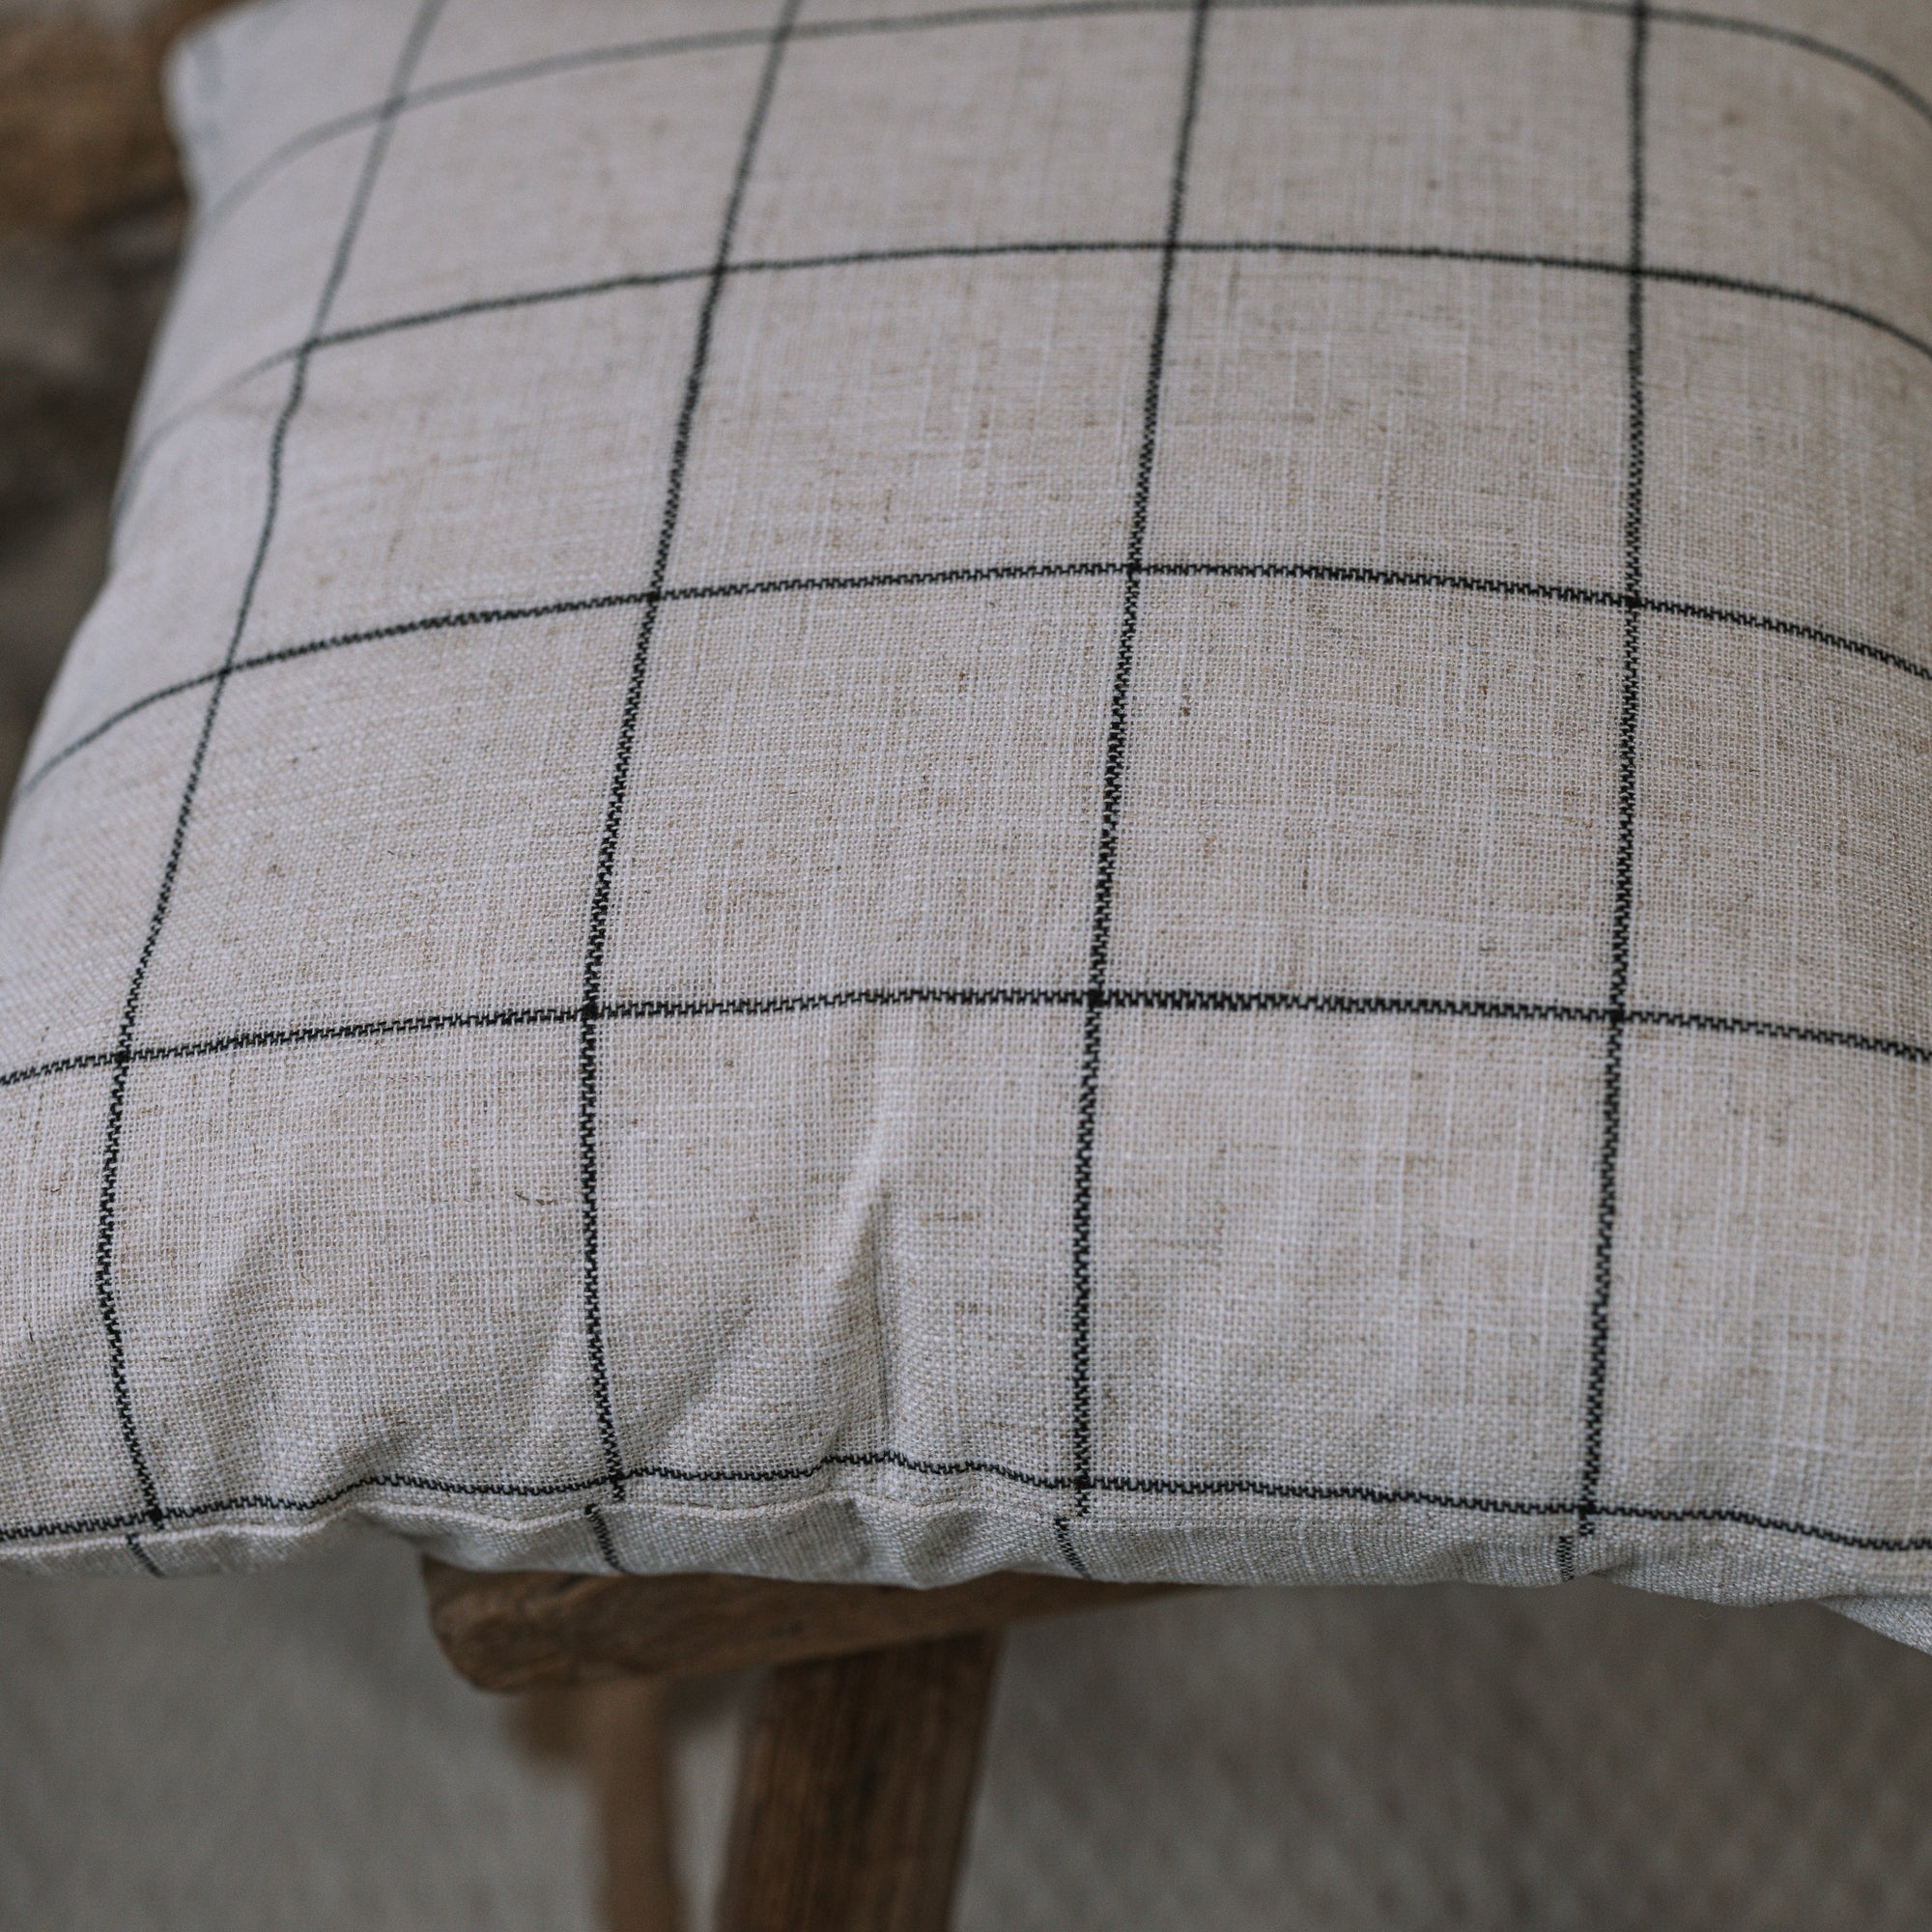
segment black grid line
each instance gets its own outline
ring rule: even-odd
[[[1099,1473],[1089,1486],[1094,1493],[1188,1497],[1231,1496],[1292,1502],[1356,1502],[1378,1507],[1418,1507],[1520,1519],[1575,1517],[1575,1498],[1515,1498],[1371,1484],[1319,1484],[1253,1478],[1151,1478]],[[388,1490],[457,1498],[543,1501],[606,1489],[606,1473],[537,1483],[484,1483],[392,1470],[349,1481],[306,1496],[245,1493],[194,1504],[162,1506],[165,1527],[186,1527],[215,1517],[248,1513],[311,1515],[371,1491]],[[934,1478],[983,1476],[1037,1492],[1067,1492],[1073,1477],[1045,1475],[978,1459],[935,1460],[886,1450],[830,1453],[808,1463],[704,1470],[659,1464],[635,1464],[624,1469],[624,1481],[716,1485],[766,1485],[811,1482],[838,1469],[893,1468]],[[1932,1535],[1883,1536],[1723,1505],[1662,1506],[1601,1503],[1594,1514],[1601,1520],[1732,1526],[1880,1554],[1912,1554],[1932,1550]],[[145,1514],[121,1511],[0,1526],[0,1545],[123,1533],[148,1522]]]
[[[1102,1002],[1109,1011],[1237,1014],[1308,1012],[1605,1027],[1613,1016],[1609,1007],[1560,1002],[1319,990],[1108,986]],[[1086,1008],[1090,997],[1085,987],[895,985],[797,993],[606,1001],[601,1011],[606,1022],[767,1018],[851,1009],[924,1006],[966,1008]],[[241,1031],[192,1039],[134,1045],[126,1056],[131,1065],[173,1064],[247,1052],[460,1031],[578,1026],[581,1009],[559,1005],[445,1011]],[[1932,1044],[1844,1029],[1688,1009],[1634,1008],[1625,1011],[1626,1026],[1696,1032],[1830,1048],[1932,1065]],[[0,1073],[0,1091],[72,1073],[111,1069],[121,1056],[108,1048],[34,1063]]]
[[[1251,254],[1472,264],[1655,280],[1815,308],[1882,332],[1931,359],[1932,341],[1870,309],[1812,291],[1698,269],[1547,252],[1484,249],[1442,243],[1331,242],[1290,238],[1166,240],[1103,239],[1034,240],[989,243],[923,244],[743,260],[727,266],[726,273],[739,275],[818,271],[859,267],[1009,257],[1177,252],[1183,255]],[[324,351],[424,327],[554,302],[708,279],[711,268],[687,268],[611,275],[551,288],[477,298],[327,331],[305,346]],[[224,391],[266,373],[297,354],[300,345],[267,355],[221,385]]]
[[[238,654],[277,522],[286,438],[304,396],[307,359],[298,356],[287,395],[270,439],[264,514],[220,672],[213,683],[176,815],[171,840],[144,941],[128,984],[119,1022],[106,1113],[94,1263],[94,1296],[107,1350],[108,1369],[122,1442],[144,1502],[145,1520],[156,1528],[164,1521],[156,1478],[134,1416],[114,1278],[118,1196],[127,1093],[143,993],[152,962],[168,917],[195,803],[226,685],[226,672]],[[400,99],[445,0],[420,0],[395,69],[389,111],[377,122],[317,304],[313,334],[323,328],[341,284],[385,154]]]
[[[405,97],[400,112],[574,71],[748,44],[769,38],[769,30],[749,28],[622,43],[513,64],[433,84]],[[863,16],[799,24],[794,30],[799,39],[825,39],[871,33],[898,33],[1081,16],[1185,11],[1192,0],[1066,0],[1038,4],[963,8],[911,15]],[[1691,9],[1653,7],[1652,21],[1759,39],[1841,65],[1883,88],[1915,114],[1932,126],[1932,103],[1898,75],[1864,55],[1800,30]],[[200,212],[196,227],[204,235],[284,166],[316,147],[372,124],[382,111],[381,105],[342,113],[289,137],[256,162]],[[1229,9],[1306,11],[1448,5],[1622,17],[1631,13],[1631,0],[1224,0]]]
[[[617,856],[651,648],[682,506],[687,462],[707,368],[716,315],[723,298],[739,215],[800,1],[782,0],[778,23],[770,38],[720,226],[713,265],[700,309],[671,448],[647,600],[640,609],[595,863],[582,969],[579,1038],[578,1143],[582,1262],[583,1321],[598,1425],[611,1494],[622,1499],[624,1481],[604,1337],[600,1242],[599,1056],[605,958]],[[609,1547],[608,1532],[593,1508],[601,1547]]]
[[[1781,284],[1686,268],[1643,264],[1634,270],[1627,261],[1529,251],[1490,250],[1431,243],[1343,243],[1288,239],[1180,240],[1174,245],[1183,255],[1253,254],[1463,263],[1628,278],[1633,272],[1660,281],[1806,307],[1870,327],[1931,360],[1932,341],[1862,305]],[[111,517],[118,523],[154,453],[168,438],[212,407],[302,353],[331,350],[415,329],[527,308],[709,279],[712,268],[688,267],[662,270],[636,270],[535,289],[473,298],[343,327],[267,354],[170,412],[146,433],[129,453],[115,492]],[[978,244],[932,244],[772,258],[750,258],[726,266],[727,274],[766,274],[936,261],[1163,252],[1167,244],[1159,240],[1030,240]]]
[[[1143,576],[1324,582],[1388,588],[1436,589],[1604,608],[1625,609],[1627,592],[1584,585],[1325,562],[1220,562],[1154,559],[1143,564]],[[989,582],[1123,576],[1126,561],[1094,559],[1062,562],[991,563],[904,571],[753,580],[666,587],[656,595],[666,603],[758,596],[812,594]],[[432,613],[323,637],[242,657],[225,668],[229,677],[327,652],[412,636],[641,607],[653,597],[647,586],[521,605],[494,605]],[[1845,652],[1932,684],[1932,667],[1869,641],[1776,615],[1719,606],[1640,595],[1637,607],[1646,613],[1759,631]],[[173,681],[124,704],[49,754],[21,780],[15,797],[24,798],[60,765],[156,703],[201,689],[225,674],[219,668]]]
[[[1548,252],[1485,249],[1443,243],[1334,242],[1290,238],[1210,238],[1175,241],[1172,250],[1182,255],[1252,254],[1462,263],[1658,280],[1811,307],[1869,327],[1932,359],[1932,341],[1863,306],[1791,286],[1703,270]],[[273,352],[218,384],[220,395],[292,359],[301,349],[326,350],[460,320],[564,301],[709,279],[710,266],[627,272],[548,287],[476,298],[329,330],[304,344]],[[1002,257],[1163,253],[1171,246],[1164,239],[1037,239],[987,243],[931,243],[740,260],[726,266],[732,276]]]
[[[1195,0],[1145,383],[1140,443],[1135,469],[1120,628],[1116,645],[1101,778],[1101,804],[1090,924],[1090,952],[1079,1067],[1072,1193],[1070,1347],[1071,1429],[1076,1486],[1073,1516],[1087,1516],[1093,1462],[1094,1182],[1100,1073],[1133,672],[1175,274],[1212,0]],[[1056,1528],[1069,1555],[1077,1562],[1067,1522],[1062,1518]]]
[[[1646,0],[1637,0],[1632,14],[1628,74],[1630,147],[1628,333],[1627,338],[1627,461],[1623,532],[1625,589],[1623,655],[1617,735],[1617,820],[1607,1025],[1603,1073],[1602,1115],[1579,1496],[1575,1537],[1559,1540],[1557,1563],[1566,1579],[1575,1576],[1576,1541],[1595,1535],[1602,1472],[1623,1121],[1623,1080],[1633,941],[1641,678],[1646,406],[1644,261],[1646,199],[1647,78],[1650,26]]]
[[[591,1527],[592,1536],[600,1558],[611,1573],[622,1576],[632,1574],[620,1559],[604,1514],[593,1500],[584,1506],[583,1513]]]
[[[1073,1542],[1067,1519],[1063,1515],[1056,1515],[1052,1520],[1057,1548],[1067,1569],[1074,1575],[1086,1580],[1094,1580],[1092,1572]]]

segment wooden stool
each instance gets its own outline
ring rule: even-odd
[[[643,1687],[680,1678],[772,1667],[740,1777],[719,1916],[719,1932],[945,1932],[1002,1632],[1010,1624],[1163,1595],[1166,1586],[1119,1585],[1009,1573],[937,1590],[783,1582],[722,1576],[586,1577],[540,1573],[474,1574],[425,1560],[431,1623],[447,1658],[471,1683],[499,1692],[555,1690],[626,1676],[642,1682],[621,1742],[592,1747],[608,1865],[630,1875],[609,1889],[613,1932],[672,1932],[675,1918],[660,1696]]]

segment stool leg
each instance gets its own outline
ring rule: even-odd
[[[784,1666],[773,1671],[747,1755],[733,1821],[718,1932],[946,1932],[1000,1641],[997,1632],[976,1634]]]
[[[609,1932],[680,1932],[681,1915],[672,1855],[668,1754],[665,1710],[666,1687],[662,1680],[638,1679],[599,1686],[582,1695],[582,1748],[598,1813],[603,1861],[602,1884],[603,1922]]]

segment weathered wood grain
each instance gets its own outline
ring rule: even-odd
[[[1079,1579],[1004,1573],[948,1588],[922,1590],[853,1584],[798,1583],[712,1575],[643,1577],[575,1577],[546,1573],[469,1573],[429,1560],[424,1565],[432,1624],[443,1650],[460,1672],[484,1689],[521,1690],[621,1675],[686,1676],[753,1668],[932,1639],[1122,1604],[1162,1594],[1168,1586],[1094,1583]]]
[[[949,1917],[1001,1637],[983,1632],[784,1666],[772,1674],[747,1757],[738,1798],[719,1918],[719,1932],[944,1932]]]
[[[179,161],[163,116],[159,77],[162,59],[177,33],[226,0],[172,0],[135,27],[117,29],[83,21],[0,20],[0,235],[75,231],[181,196]]]

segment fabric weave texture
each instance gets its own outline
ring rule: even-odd
[[[472,1567],[706,1569],[932,1584],[1009,1567],[1222,1582],[1616,1579],[1731,1603],[1823,1597],[1927,1648],[1932,1637],[1932,37],[1918,0],[1089,0],[942,7],[925,0],[275,0],[194,36],[172,78],[201,213],[128,457],[110,582],[73,646],[27,763],[0,877],[0,1563],[30,1569],[220,1569],[276,1560],[359,1518]]]

